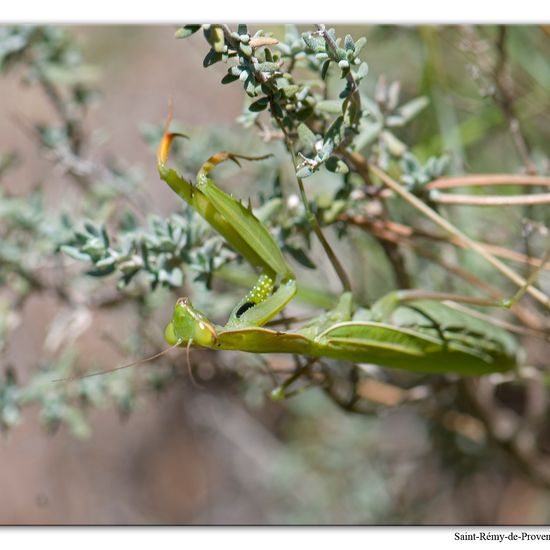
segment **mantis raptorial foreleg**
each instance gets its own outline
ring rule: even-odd
[[[516,367],[516,343],[509,333],[497,327],[487,328],[482,320],[454,310],[434,300],[448,299],[482,305],[483,300],[474,298],[459,300],[457,296],[413,291],[391,293],[374,304],[371,310],[355,309],[351,293],[344,292],[335,308],[309,321],[297,330],[278,331],[263,326],[284,308],[297,291],[294,274],[269,231],[251,210],[218,188],[207,175],[220,162],[241,158],[256,159],[225,153],[214,155],[200,169],[195,186],[166,165],[169,143],[174,135],[166,133],[159,149],[158,166],[160,176],[181,197],[205,219],[251,264],[263,270],[261,276],[248,294],[236,305],[225,326],[216,326],[193,307],[187,299],[179,299],[165,333],[167,342],[172,345],[186,346],[192,344],[214,349],[237,350],[256,353],[291,353],[314,359],[323,357],[366,363],[415,371],[440,373],[449,372],[471,375],[477,375],[510,370]],[[535,278],[535,274],[514,298],[518,300]],[[503,306],[509,303],[492,304]]]
[[[238,159],[253,160],[260,160],[267,157],[249,157],[222,152],[212,156],[206,161],[198,172],[196,186],[173,170],[165,167],[170,143],[175,135],[165,132],[158,154],[158,167],[161,178],[223,236],[231,246],[253,265],[262,268],[262,273],[257,282],[248,293],[234,308],[226,325],[227,329],[249,326],[261,326],[278,314],[296,293],[296,287],[294,273],[286,261],[280,249],[267,228],[258,220],[250,209],[215,186],[208,176],[214,167],[228,159],[238,163]],[[199,344],[209,341],[212,330],[199,327],[210,327],[211,323],[200,317],[198,312],[193,312],[189,308],[189,319],[182,323],[186,333],[192,336],[185,341],[192,340]],[[181,337],[168,327],[166,333],[167,340],[173,344]],[[198,328],[191,331],[191,326],[196,320],[199,324]],[[179,304],[191,308],[187,301]]]

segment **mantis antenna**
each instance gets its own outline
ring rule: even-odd
[[[53,383],[62,382],[67,382],[107,374],[128,368],[151,361],[165,354],[178,346],[180,344],[175,344],[149,357],[142,359],[111,369],[104,370],[78,376],[69,377],[58,379],[52,380]]]
[[[199,389],[204,389],[204,386],[200,385],[196,380],[193,374],[191,366],[190,357],[190,348],[194,340],[190,339],[187,344],[186,349],[186,358],[188,371],[190,379],[193,385],[194,386]]]

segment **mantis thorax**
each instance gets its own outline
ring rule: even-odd
[[[164,334],[166,342],[171,345],[185,345],[189,343],[193,343],[205,347],[210,347],[214,345],[217,337],[216,331],[214,326],[205,315],[195,309],[187,298],[180,298],[176,303],[171,321],[166,326]]]

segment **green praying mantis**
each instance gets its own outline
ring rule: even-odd
[[[287,353],[312,358],[329,358],[425,373],[457,373],[461,375],[482,375],[513,370],[517,367],[518,346],[514,337],[507,331],[454,306],[456,301],[480,303],[451,295],[416,291],[395,291],[379,299],[370,309],[356,308],[350,292],[343,292],[335,308],[318,316],[294,330],[277,330],[264,326],[291,301],[296,292],[296,278],[271,233],[249,208],[217,187],[208,175],[215,166],[227,160],[260,160],[224,152],[212,156],[200,169],[194,184],[166,165],[171,142],[178,134],[168,133],[166,129],[158,151],[158,171],[162,179],[199,214],[251,265],[262,270],[259,278],[252,288],[234,308],[224,326],[216,326],[186,298],[179,298],[164,333],[166,342],[172,346],[190,347],[195,346],[217,350],[236,350],[253,353]]]

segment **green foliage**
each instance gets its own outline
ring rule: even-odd
[[[61,251],[76,260],[88,262],[93,266],[86,274],[96,277],[104,277],[116,272],[119,276],[119,287],[126,287],[139,272],[146,273],[153,291],[159,284],[171,288],[181,288],[184,284],[183,265],[197,273],[195,280],[210,282],[213,273],[235,256],[224,247],[220,238],[212,236],[208,228],[200,218],[189,210],[185,210],[181,215],[174,214],[167,221],[153,215],[149,219],[149,225],[147,229],[124,230],[119,227],[119,242],[111,244],[105,225],[97,227],[91,222],[85,222],[81,231],[74,231],[71,239],[61,247]],[[121,224],[135,226],[135,220],[126,217]]]
[[[210,154],[222,149],[247,155],[273,153],[273,158],[246,166],[218,168],[213,177],[222,189],[235,173],[246,187],[231,187],[231,193],[252,207],[296,269],[304,303],[288,316],[312,316],[306,304],[329,305],[341,288],[333,272],[339,261],[350,276],[356,300],[367,303],[400,286],[479,296],[515,290],[473,253],[452,247],[447,237],[386,189],[373,169],[384,171],[472,238],[540,257],[549,215],[546,206],[522,207],[503,215],[501,209],[457,210],[441,206],[427,185],[448,171],[548,173],[545,79],[540,70],[542,55],[526,55],[522,45],[528,38],[524,29],[514,28],[506,50],[496,46],[501,29],[443,29],[445,39],[462,47],[477,70],[470,69],[454,49],[444,49],[437,36],[423,29],[357,28],[347,34],[320,25],[301,33],[293,24],[271,32],[214,24],[184,26],[175,37],[204,44],[204,68],[225,66],[220,88],[207,91],[223,99],[226,85],[241,89],[245,100],[239,130],[176,128],[192,137],[171,160],[188,175],[194,173]],[[111,153],[107,159],[99,153],[83,120],[99,98],[96,69],[87,65],[70,31],[57,27],[0,27],[0,74],[22,76],[24,83],[41,91],[54,109],[55,121],[31,121],[41,152],[68,180],[79,200],[53,209],[45,207],[46,181],[23,197],[3,190],[0,195],[0,366],[0,426],[5,433],[20,423],[26,408],[37,405],[41,422],[49,431],[64,426],[80,438],[89,435],[88,414],[96,407],[114,405],[124,416],[137,407],[142,393],[161,391],[175,381],[174,360],[162,359],[165,366],[52,383],[56,380],[111,367],[74,352],[87,323],[74,322],[78,315],[93,318],[113,309],[126,312],[125,332],[104,328],[125,363],[162,350],[162,324],[177,295],[190,295],[195,306],[217,320],[225,318],[236,302],[234,286],[250,286],[250,272],[239,265],[240,257],[191,210],[182,206],[166,218],[156,217],[140,187],[142,172]],[[468,458],[486,456],[496,443],[514,451],[523,467],[533,457],[521,455],[521,445],[498,432],[498,419],[514,420],[536,442],[541,425],[517,412],[517,402],[507,396],[502,379],[483,379],[479,388],[451,378],[389,372],[378,367],[325,360],[309,365],[300,358],[278,370],[267,361],[263,370],[246,368],[254,359],[242,359],[231,374],[218,357],[208,356],[225,389],[244,374],[246,391],[261,388],[261,397],[291,379],[288,395],[303,393],[295,402],[321,410],[319,391],[313,401],[304,390],[314,385],[343,410],[372,415],[406,401],[409,413],[431,428],[429,449]],[[31,296],[55,296],[59,309],[48,325],[48,337],[42,345],[41,358],[29,373],[20,372],[7,353]],[[347,453],[327,453],[308,449],[308,438],[297,432],[291,458],[311,456],[319,479],[327,477],[326,494],[330,495],[343,468],[348,472]],[[363,470],[350,468],[346,482],[359,506],[368,491]],[[25,159],[9,150],[0,152],[0,177],[4,183]],[[384,516],[373,502],[382,497],[384,511],[390,508],[384,486],[372,491],[368,519]],[[481,425],[487,439],[464,442],[471,434],[452,418]],[[143,131],[154,150],[163,132],[157,120]],[[363,440],[362,423],[353,421],[350,449]],[[399,399],[369,390],[369,382],[393,389]],[[537,367],[528,375],[537,379],[542,361],[530,354],[523,363]],[[523,400],[529,400],[526,379],[514,379]],[[297,468],[285,481],[292,486],[308,468]],[[545,311],[533,305],[527,313],[540,321]],[[522,319],[503,317],[529,331]],[[319,234],[327,241],[319,247]]]

